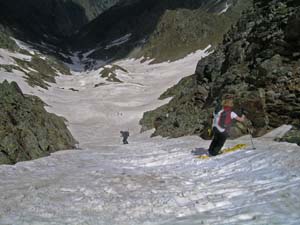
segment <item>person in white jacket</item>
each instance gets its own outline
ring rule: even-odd
[[[232,97],[229,97],[222,101],[222,107],[220,111],[214,113],[213,128],[213,139],[209,147],[208,151],[210,155],[211,156],[215,156],[219,154],[225,142],[229,135],[229,131],[232,124],[232,120],[236,120],[242,123],[245,119],[245,114],[240,117],[234,112],[232,111],[233,105],[233,101]]]

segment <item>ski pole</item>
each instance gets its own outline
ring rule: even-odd
[[[249,135],[250,135],[251,145],[252,143],[252,149],[255,150],[256,148],[254,145],[252,133],[249,128],[249,126],[247,126],[247,130]],[[246,110],[243,108],[241,108],[241,112],[244,116],[246,114]]]
[[[254,145],[252,133],[250,132],[249,128],[247,128],[248,132],[249,133],[252,146],[252,149],[255,150],[256,148]]]

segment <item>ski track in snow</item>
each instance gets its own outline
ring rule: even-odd
[[[157,100],[160,94],[184,77],[193,73],[197,62],[201,56],[205,55],[201,50],[177,62],[149,65],[145,63],[141,64],[138,60],[123,60],[115,63],[127,69],[129,73],[118,71],[118,75],[125,83],[108,83],[94,89],[94,85],[102,81],[99,75],[99,70],[81,74],[77,72],[75,76],[62,76],[57,79],[57,83],[47,91],[39,88],[31,88],[23,81],[22,73],[13,74],[1,72],[0,79],[17,80],[24,92],[40,96],[49,106],[47,110],[63,116],[68,119],[69,127],[83,150],[61,151],[37,160],[19,163],[13,166],[0,165],[0,225],[125,225],[218,225],[235,224],[268,225],[275,224],[296,225],[300,224],[300,148],[294,144],[272,142],[273,137],[282,135],[290,127],[284,126],[265,136],[254,140],[257,150],[252,150],[249,136],[227,142],[225,147],[245,142],[250,148],[205,160],[199,160],[190,153],[196,147],[208,147],[209,142],[193,136],[175,139],[149,138],[150,132],[140,134],[138,122],[144,112],[155,108],[167,102]],[[122,145],[119,130],[130,129],[129,145]],[[68,88],[76,88],[79,92],[73,92]]]

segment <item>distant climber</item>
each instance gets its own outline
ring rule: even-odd
[[[234,119],[242,123],[245,119],[245,115],[244,114],[240,117],[234,112],[232,111],[233,105],[233,96],[227,95],[222,102],[222,106],[219,110],[215,110],[214,114],[213,127],[213,139],[209,147],[209,153],[211,156],[215,156],[219,154],[225,142],[229,135],[229,131],[232,123],[233,118]]]
[[[129,136],[130,136],[129,131],[120,131],[121,137],[123,137],[123,144],[129,144],[127,140]]]

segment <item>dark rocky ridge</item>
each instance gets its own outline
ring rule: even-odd
[[[162,97],[174,96],[170,103],[150,112],[146,112],[141,122],[144,130],[156,128],[154,135],[174,137],[193,134],[198,134],[207,139],[207,130],[211,122],[210,116],[214,106],[214,101],[227,93],[234,93],[236,104],[235,110],[239,112],[240,107],[244,107],[247,111],[254,130],[254,135],[259,136],[263,134],[268,130],[284,124],[291,124],[299,126],[300,122],[300,18],[299,1],[291,0],[256,1],[253,7],[243,14],[238,23],[224,37],[223,43],[209,56],[198,62],[195,75],[184,79],[176,86],[167,91]],[[233,138],[247,132],[243,125],[238,123],[232,130]]]
[[[43,41],[47,43],[58,44],[66,37],[70,36],[89,22],[94,19],[104,11],[118,2],[120,0],[41,0],[25,0],[27,1],[11,0],[7,1],[3,0],[0,3],[0,23],[11,30],[19,39],[28,40],[32,42]]]
[[[47,112],[44,108],[44,103],[37,97],[24,95],[18,86],[15,82],[9,83],[5,80],[0,86],[0,164],[13,164],[20,161],[35,159],[49,154],[58,150],[69,149],[74,149],[76,142],[67,128],[63,118]]]

